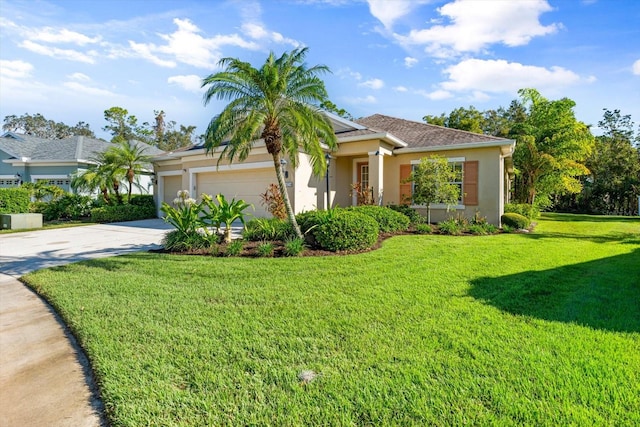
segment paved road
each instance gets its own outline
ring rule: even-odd
[[[149,220],[0,235],[0,427],[50,426],[89,427],[105,425],[102,415],[102,406],[95,389],[86,358],[51,307],[16,279],[24,274],[42,268],[88,259],[111,256],[158,247],[163,236],[170,227],[161,220]]]

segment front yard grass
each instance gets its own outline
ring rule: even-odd
[[[262,259],[197,257],[142,253],[80,263],[31,273],[24,279],[56,307],[87,352],[97,378],[110,422],[115,426],[294,425],[640,425],[640,221],[634,218],[544,215],[534,233],[467,237],[409,235],[390,238],[380,250],[351,256]],[[319,375],[308,384],[298,378],[307,369]]]

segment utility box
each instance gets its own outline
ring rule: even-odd
[[[13,230],[22,229],[29,229],[42,228],[43,224],[42,214],[38,213],[25,213],[23,214],[4,214],[0,215],[0,223],[1,229],[9,229]]]

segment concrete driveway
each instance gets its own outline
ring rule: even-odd
[[[17,279],[22,275],[38,269],[89,259],[111,256],[160,247],[161,238],[172,227],[159,219],[0,235],[0,426],[96,426],[107,425],[102,417],[103,409],[85,356],[53,309]]]

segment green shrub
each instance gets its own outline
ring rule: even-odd
[[[209,248],[217,245],[218,236],[214,235],[209,235],[192,230],[186,233],[177,229],[166,233],[162,241],[162,244],[165,249],[172,252],[186,252],[196,250]]]
[[[516,229],[527,229],[530,224],[530,220],[526,217],[517,213],[506,213],[501,216],[501,222],[506,225],[507,225]]]
[[[530,220],[534,220],[540,217],[540,211],[538,207],[533,205],[528,204],[524,204],[508,203],[510,204],[505,204],[504,209],[504,213],[516,213],[522,215]]]
[[[502,231],[506,233],[511,233],[515,231],[516,229],[508,225],[504,224],[502,226]]]
[[[25,188],[15,187],[17,188],[0,188],[0,214],[9,213],[7,214],[27,213],[29,212],[30,198],[30,192]]]
[[[295,235],[292,225],[288,221],[276,218],[254,218],[247,223],[243,235],[244,239],[251,241],[272,241],[276,240],[285,241],[295,236]]]
[[[363,205],[347,208],[349,210],[364,214],[373,218],[378,224],[380,232],[395,232],[404,231],[408,228],[410,221],[408,217],[402,213],[386,207],[371,205]]]
[[[484,235],[488,234],[487,230],[481,225],[479,224],[471,224],[468,228],[469,232],[475,235]]]
[[[403,214],[409,218],[411,224],[422,224],[427,223],[427,218],[419,214],[418,211],[412,208],[408,205],[389,205],[388,208]]]
[[[125,205],[106,206],[91,209],[90,216],[92,221],[100,223],[119,222],[156,218],[156,211],[155,206],[139,206],[124,204]]]
[[[289,257],[297,256],[301,255],[305,248],[305,243],[304,239],[298,238],[293,238],[286,241],[284,247],[284,252],[285,256],[291,256]]]
[[[296,215],[296,220],[303,234],[307,233],[314,228],[325,222],[330,217],[340,210],[342,210],[338,208],[325,211],[321,210],[316,210],[304,212]]]
[[[467,227],[463,225],[460,221],[452,218],[445,221],[439,222],[438,226],[440,233],[450,235],[461,235],[465,231]]]
[[[368,216],[357,212],[343,210],[334,213],[312,231],[317,244],[320,248],[332,251],[349,250],[360,250],[372,247],[377,241],[379,233],[379,228],[377,222],[372,218]]]
[[[431,225],[429,224],[416,224],[415,227],[415,231],[419,234],[431,234],[433,233],[433,229]]]
[[[67,220],[77,220],[89,217],[93,204],[93,200],[88,196],[67,193],[59,198],[47,202],[43,201],[32,203],[32,212],[42,213],[44,221]]]
[[[139,195],[132,195],[131,200],[129,203],[130,205],[143,206],[151,206],[155,207],[155,203],[153,195],[149,195],[145,194],[143,195],[137,194]]]
[[[273,257],[275,249],[274,244],[271,242],[261,242],[257,247],[257,253],[259,257]]]
[[[241,240],[233,240],[226,245],[226,249],[225,254],[227,256],[239,256],[242,251],[244,246],[244,242]]]

